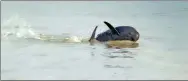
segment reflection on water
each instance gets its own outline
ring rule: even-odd
[[[131,66],[127,66],[127,67],[119,65],[104,65],[105,68],[121,68],[125,69],[132,68]]]
[[[119,55],[113,55],[110,53],[108,54],[103,54],[101,55],[109,58],[135,58],[133,57],[125,54]]]
[[[103,64],[99,66],[103,66],[104,68],[113,69],[131,69],[135,66],[131,64],[131,61],[134,62],[136,58],[135,57],[137,56],[137,52],[138,50],[134,48],[132,49],[126,48],[122,49],[106,48],[104,45],[103,47],[99,46],[91,46],[91,55],[93,59],[94,57],[96,61],[98,59],[100,63],[101,63]]]

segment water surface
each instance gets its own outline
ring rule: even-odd
[[[109,80],[146,79],[157,79],[161,80],[168,79],[188,79],[188,65],[187,52],[188,46],[186,42],[188,41],[187,33],[188,11],[188,3],[184,1],[110,1],[45,1],[6,1],[2,1],[1,6],[1,55],[1,79],[29,79],[36,80],[51,79],[60,80],[71,79],[75,80],[80,79]],[[140,46],[137,48],[129,48],[119,49],[107,48],[103,45],[90,46],[87,40],[90,36],[95,26],[100,25],[96,33],[99,33],[109,28],[102,21],[109,21],[113,26],[124,25],[134,26],[140,33],[141,35],[139,42]],[[43,35],[42,40],[38,35]],[[69,42],[62,41],[67,39]]]

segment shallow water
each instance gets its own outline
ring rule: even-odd
[[[90,79],[99,80],[109,80],[146,79],[156,79],[161,80],[188,79],[188,66],[187,51],[188,47],[187,43],[188,39],[186,30],[188,25],[188,2],[178,1],[159,1],[155,2],[149,1],[96,1],[72,1],[60,2],[56,1],[52,2],[48,1],[40,2],[19,1],[15,2],[11,1],[2,1],[1,24],[1,79],[30,79],[34,80],[51,79],[59,80],[66,79],[83,79],[92,80]],[[113,26],[124,25],[134,26],[139,31],[141,35],[138,48],[127,48],[121,49],[107,48],[103,45],[97,45],[91,46],[86,42],[90,36],[95,26],[99,25],[97,32],[98,33],[108,29],[102,21],[109,21]],[[44,37],[40,39],[40,35],[44,35]]]

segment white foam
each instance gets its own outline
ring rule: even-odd
[[[9,36],[14,36],[18,38],[38,38],[38,34],[32,29],[30,24],[29,23],[25,21],[25,19],[20,17],[17,15],[11,17],[10,18],[2,23],[2,29],[1,36],[5,38],[7,38]]]
[[[43,41],[54,41],[52,42],[56,41],[67,42],[71,43],[86,42],[84,41],[87,40],[82,37],[73,35],[65,36],[63,35],[65,34],[61,35],[54,35],[50,34],[52,35],[45,34],[38,32],[37,32],[32,28],[31,24],[28,23],[25,19],[20,17],[19,15],[17,15],[10,17],[10,18],[2,23],[2,26],[1,39],[10,38],[12,37],[17,38],[30,38],[37,39]],[[66,33],[65,35],[67,35]]]

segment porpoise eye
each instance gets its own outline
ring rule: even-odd
[[[135,33],[131,32],[127,34],[129,35],[127,36],[129,40],[134,41],[135,41],[134,37],[133,36],[134,34]]]
[[[132,36],[133,34],[133,32],[130,32],[129,34],[128,32],[128,36]]]

